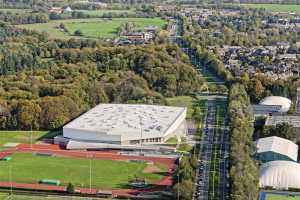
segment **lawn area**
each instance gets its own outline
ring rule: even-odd
[[[300,200],[300,196],[291,196],[281,195],[269,194],[267,195],[265,200]]]
[[[173,145],[176,146],[177,142],[177,137],[173,137],[169,138],[166,142],[165,140],[165,144]]]
[[[35,30],[41,32],[47,32],[51,37],[56,38],[63,38],[68,39],[76,36],[73,35],[76,30],[81,30],[83,37],[88,38],[112,38],[117,36],[117,31],[119,27],[123,24],[127,22],[131,22],[135,24],[136,29],[142,29],[147,26],[153,25],[162,28],[167,22],[160,18],[114,18],[111,20],[105,20],[97,18],[92,18],[90,19],[81,19],[59,20],[54,20],[48,23],[29,24],[23,25],[18,25],[18,27],[28,29]],[[62,22],[66,27],[69,33],[63,32],[57,28]]]
[[[242,4],[243,6],[253,8],[264,8],[269,11],[274,12],[293,12],[300,13],[300,5],[296,5],[278,4]]]
[[[11,143],[30,143],[31,135],[30,137],[31,132],[29,131],[0,131],[0,147],[5,144],[10,142]],[[32,134],[32,140],[33,144],[35,142],[40,138],[47,135],[48,133],[48,131],[33,131]]]
[[[125,10],[121,10],[105,9],[102,9],[98,10],[76,10],[74,11],[81,12],[82,12],[89,15],[94,16],[100,17],[104,15],[102,14],[109,14],[107,13],[118,14],[122,14],[124,13],[131,14],[135,13],[135,10],[133,9]]]
[[[188,108],[187,113],[187,118],[189,119],[191,118],[194,111],[193,108],[193,98],[190,96],[175,96],[177,97],[166,98],[167,104],[167,105],[172,106],[186,107]]]
[[[14,194],[8,198],[8,196],[7,195],[2,197],[0,192],[0,200],[40,200],[44,199],[55,200],[75,200],[73,199],[80,200],[86,200],[86,197],[76,197],[76,199],[73,195],[73,197],[63,196],[37,196]],[[89,200],[111,200],[113,199],[104,198],[106,199],[94,198],[89,198]]]
[[[0,200],[5,200],[3,199],[7,198],[8,194],[6,193],[0,192]]]
[[[92,177],[92,186],[94,187],[107,189],[112,188],[119,188],[126,187],[128,181],[135,176],[144,177],[149,182],[155,181],[161,179],[162,175],[155,173],[152,174],[143,172],[143,171],[147,163],[136,163],[124,161],[98,160],[93,160],[78,158],[52,157],[48,156],[35,155],[31,153],[16,153],[12,155],[12,160],[8,161],[0,161],[0,181],[9,181],[9,168],[11,168],[11,180],[16,182],[25,183],[36,183],[42,179],[53,179],[61,181],[62,185],[67,185],[69,182],[77,186],[89,187],[89,177],[90,163],[91,161]]]
[[[19,13],[28,13],[33,11],[30,9],[14,9],[4,8],[0,8],[0,12],[4,12]]]

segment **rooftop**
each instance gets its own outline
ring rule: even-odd
[[[270,137],[262,138],[256,141],[257,153],[270,152],[270,151],[284,155],[295,161],[297,161],[298,153],[298,145],[297,145],[291,141],[286,139],[274,136]]]
[[[266,121],[265,124],[267,126],[275,126],[277,124],[285,122],[290,124],[291,125],[292,125],[297,128],[300,128],[300,115],[272,115],[274,116],[269,116]]]
[[[290,108],[291,104],[291,100],[287,99],[289,98],[278,96],[268,96],[261,100],[260,105],[278,105],[282,106],[281,111],[282,112],[287,112]]]
[[[267,115],[271,113],[281,112],[280,111],[282,106],[278,105],[266,105],[255,104],[251,105],[252,107],[253,113],[256,115]]]
[[[300,174],[299,172],[300,168],[300,164],[295,162],[289,161],[272,161],[266,163],[261,166],[260,171],[260,175],[259,182],[261,187],[271,186],[277,188],[282,189],[282,188],[286,189],[291,188],[300,188]]]
[[[119,135],[128,134],[140,134],[142,129],[143,134],[150,134],[154,137],[162,137],[172,124],[181,116],[186,113],[186,107],[176,107],[162,106],[152,105],[130,104],[100,104],[93,108],[76,119],[64,126],[64,128],[75,129],[80,130],[91,131],[103,134]]]

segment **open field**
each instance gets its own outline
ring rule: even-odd
[[[282,195],[268,194],[265,199],[266,200],[300,200],[300,196],[290,196]]]
[[[90,38],[111,38],[117,36],[117,31],[119,27],[123,24],[127,22],[131,22],[135,24],[135,29],[142,29],[147,26],[154,25],[154,26],[163,27],[166,23],[163,19],[157,18],[114,18],[111,20],[105,20],[97,18],[93,18],[89,19],[82,19],[60,20],[54,20],[48,23],[29,24],[23,25],[18,25],[18,27],[23,28],[34,30],[41,32],[47,32],[51,37],[58,38],[64,38],[66,39],[74,37],[74,32],[77,30],[81,30],[83,37]],[[69,33],[61,31],[57,28],[62,22],[66,27]]]
[[[8,143],[30,143],[31,137],[31,132],[29,131],[0,131],[0,147],[5,144]],[[47,135],[48,131],[33,131],[32,134],[32,140],[33,144],[35,142],[42,137]]]
[[[193,108],[193,98],[189,96],[175,96],[177,97],[166,98],[167,103],[169,106],[173,106],[186,107],[188,108],[187,113],[187,119],[189,119],[191,118],[194,111]]]
[[[94,160],[79,158],[56,157],[37,155],[30,153],[16,153],[11,156],[13,160],[7,161],[0,161],[0,181],[12,181],[20,183],[38,183],[39,180],[44,179],[53,179],[61,181],[62,185],[66,185],[70,182],[76,186],[89,187],[89,182],[90,170],[91,168],[92,180],[92,187],[105,188],[122,188],[127,186],[128,181],[135,176],[144,177],[149,182],[157,181],[162,178],[162,175],[155,173],[147,173],[143,171],[146,166],[146,163],[136,163],[124,161],[100,160],[92,159]]]
[[[242,4],[243,6],[253,8],[264,8],[269,11],[274,12],[293,12],[300,13],[300,5],[295,5],[273,4]]]
[[[8,194],[5,194],[6,196],[2,198],[1,197],[1,192],[0,194],[0,200],[42,200],[40,199],[47,200],[86,200],[86,197],[78,197],[58,196],[50,195],[52,196],[46,195],[48,196],[42,196],[24,195],[16,194],[10,195],[8,198]],[[104,198],[106,199],[98,198],[89,198],[89,200],[111,200],[113,199]]]
[[[3,200],[7,198],[8,194],[6,193],[4,193],[0,192],[0,200]]]
[[[82,12],[84,13],[92,16],[96,16],[100,17],[104,15],[105,14],[111,13],[114,14],[123,14],[128,13],[126,14],[131,14],[135,13],[135,10],[134,9],[126,10],[119,10],[105,9],[102,9],[98,10],[74,10],[78,12]]]
[[[19,13],[28,13],[33,11],[30,9],[14,9],[4,8],[0,8],[0,12],[4,12]]]

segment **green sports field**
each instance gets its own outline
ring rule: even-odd
[[[253,8],[264,8],[269,11],[274,12],[293,12],[300,13],[300,5],[296,5],[278,4],[242,4],[243,6]]]
[[[268,194],[265,200],[300,200],[300,196],[288,196],[280,195]]]
[[[162,28],[167,22],[160,18],[114,18],[111,20],[105,20],[97,18],[92,18],[90,19],[83,19],[61,20],[54,20],[48,23],[28,24],[24,25],[20,25],[17,27],[24,28],[34,30],[41,32],[47,32],[51,37],[58,38],[63,38],[67,39],[75,36],[73,35],[76,30],[80,30],[85,38],[111,38],[117,36],[117,31],[119,27],[127,22],[131,22],[135,24],[135,29],[142,29],[147,26],[153,25]],[[62,22],[66,27],[69,33],[62,32],[57,28]]]
[[[91,161],[92,181],[92,186],[94,187],[107,189],[114,188],[122,188],[127,186],[128,180],[134,178],[134,176],[143,177],[150,183],[159,180],[163,176],[156,173],[145,173],[144,170],[146,163],[136,163],[124,161],[98,160],[94,160],[79,158],[53,157],[49,156],[37,155],[30,153],[16,153],[12,155],[12,160],[8,161],[0,161],[0,181],[9,181],[9,180],[21,183],[38,183],[39,180],[44,179],[53,179],[61,181],[62,185],[66,185],[70,182],[76,186],[89,187],[90,163]],[[161,169],[163,168],[157,166]]]
[[[0,194],[0,200],[84,200],[88,199],[86,197],[82,197],[66,196],[56,196],[52,195],[42,196],[36,196],[25,194],[27,195],[14,194],[9,196],[8,194],[5,194],[5,196],[1,196],[1,192]],[[98,198],[97,198],[89,198],[89,200],[113,200],[109,198],[102,199]]]
[[[0,192],[0,200],[3,200],[7,198],[8,194],[6,193],[4,193]]]

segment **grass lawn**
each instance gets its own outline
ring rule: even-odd
[[[293,12],[300,13],[300,5],[295,5],[273,4],[242,4],[243,6],[253,8],[264,8],[269,11],[274,12]]]
[[[28,13],[33,11],[30,9],[14,9],[4,8],[0,8],[0,12],[4,12],[19,13]]]
[[[5,200],[3,199],[7,198],[8,194],[6,193],[0,192],[0,200]]]
[[[34,30],[41,32],[47,32],[51,37],[56,38],[62,38],[66,39],[74,37],[74,32],[79,29],[82,33],[84,38],[112,38],[117,36],[117,31],[119,27],[123,24],[127,22],[132,22],[136,25],[136,29],[142,29],[147,26],[153,25],[162,28],[166,23],[163,19],[159,18],[114,18],[111,20],[105,20],[97,18],[92,18],[90,19],[82,19],[60,20],[54,20],[48,23],[29,24],[23,25],[18,25],[18,27],[23,28]],[[64,23],[69,32],[70,33],[61,32],[57,27],[62,23]]]
[[[8,194],[7,196],[3,196],[3,198],[1,198],[1,192],[0,194],[0,200],[40,200],[44,199],[55,200],[75,200],[73,199],[80,200],[86,200],[86,197],[79,197],[57,196],[32,196],[26,195],[14,194],[8,198]],[[104,198],[106,199],[94,198],[89,198],[89,200],[111,200],[113,199]]]
[[[177,137],[173,137],[169,138],[166,142],[165,140],[165,144],[173,145],[176,146],[177,142]]]
[[[193,98],[189,96],[175,96],[177,97],[167,98],[166,97],[167,105],[171,106],[175,106],[186,107],[188,108],[187,113],[187,118],[189,119],[191,118],[194,111],[193,108]]]
[[[126,10],[119,10],[105,9],[101,9],[99,10],[76,10],[74,11],[82,12],[86,14],[88,14],[92,16],[96,16],[100,17],[104,15],[102,14],[109,14],[107,13],[118,14],[122,14],[124,13],[131,14],[135,13],[135,10],[134,9]]]
[[[291,196],[281,195],[269,194],[267,195],[265,200],[300,200],[300,196]]]
[[[10,142],[13,143],[30,143],[30,131],[0,131],[0,147],[5,144]],[[32,141],[33,143],[37,141],[40,138],[47,135],[48,133],[48,131],[33,131],[32,134]]]
[[[36,183],[42,179],[53,179],[61,181],[62,185],[66,185],[70,182],[76,186],[89,187],[89,179],[90,161],[89,159],[57,157],[41,156],[28,153],[14,153],[11,161],[0,161],[0,181],[9,181],[9,168],[11,168],[11,173],[12,175],[11,180],[16,182],[27,183]],[[91,160],[92,178],[92,186],[100,188],[119,188],[126,187],[129,179],[134,178],[134,176],[143,177],[149,182],[155,181],[160,179],[163,175],[144,173],[143,171],[146,165],[145,163],[132,163],[124,161],[96,160]]]

